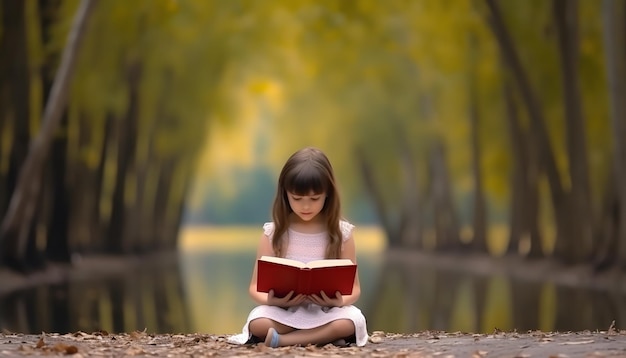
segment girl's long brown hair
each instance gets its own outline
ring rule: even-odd
[[[285,253],[284,237],[289,225],[289,216],[292,212],[287,196],[288,192],[298,195],[322,194],[326,195],[325,204],[320,214],[325,215],[327,232],[329,239],[326,251],[326,258],[339,258],[341,254],[342,236],[339,225],[340,215],[340,199],[338,195],[333,169],[327,157],[320,149],[308,147],[300,150],[291,155],[283,167],[279,176],[276,194],[273,205],[272,215],[275,227],[272,242],[273,249],[276,256],[283,257]]]

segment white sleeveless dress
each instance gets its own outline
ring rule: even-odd
[[[282,324],[299,329],[311,329],[339,319],[349,319],[354,323],[356,343],[359,346],[364,346],[368,339],[365,317],[359,309],[352,305],[348,306],[327,308],[311,303],[306,303],[298,306],[286,309],[274,306],[264,305],[257,306],[251,311],[243,328],[242,333],[229,337],[230,342],[238,344],[245,344],[251,337],[248,326],[251,321],[258,318],[269,318]],[[285,257],[291,259],[307,262],[324,258],[327,242],[327,233],[311,234],[302,233],[289,229],[287,251]],[[355,226],[345,221],[339,221],[344,243],[350,236]],[[266,223],[263,227],[265,233],[271,240],[274,230],[274,223]]]

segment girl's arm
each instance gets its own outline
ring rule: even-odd
[[[331,307],[336,306],[340,306],[338,307],[354,304],[359,298],[361,293],[358,272],[358,268],[357,270],[353,286],[352,294],[343,296],[338,291],[334,297],[329,297],[323,292],[309,296],[309,299],[313,302],[321,306],[327,306]],[[341,258],[344,259],[349,259],[356,264],[356,252],[354,239],[351,235],[343,244]]]
[[[271,243],[267,235],[263,234],[259,242],[257,249],[257,254],[249,287],[249,293],[253,300],[262,305],[273,305],[283,307],[287,307],[297,305],[303,302],[306,297],[303,295],[298,295],[292,298],[293,292],[282,298],[277,298],[273,296],[273,292],[267,293],[257,291],[257,260],[262,256],[275,256],[273,250]]]
[[[343,243],[341,258],[346,258],[351,260],[353,262],[357,264],[356,255],[355,241],[351,233],[349,238]],[[354,282],[352,294],[348,295],[342,296],[343,300],[342,305],[351,305],[355,303],[359,298],[361,293],[358,269],[357,270],[355,280]]]
[[[268,293],[262,292],[257,292],[257,260],[262,256],[275,256],[272,248],[271,243],[267,235],[263,234],[261,237],[257,247],[257,254],[252,274],[251,281],[249,287],[249,293],[253,300],[260,304],[267,304],[268,300]]]

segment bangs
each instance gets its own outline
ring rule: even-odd
[[[306,165],[296,169],[292,173],[292,175],[285,180],[285,189],[293,194],[305,196],[311,193],[318,194],[326,193],[328,190],[328,182],[319,169]]]

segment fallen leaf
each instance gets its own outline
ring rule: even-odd
[[[68,354],[74,354],[78,352],[78,348],[77,347],[73,345],[69,345],[62,343],[57,343],[52,349],[52,350],[60,353]]]
[[[145,331],[134,331],[129,334],[132,339],[140,339],[146,335],[145,332]]]

